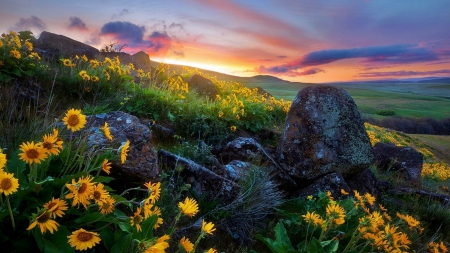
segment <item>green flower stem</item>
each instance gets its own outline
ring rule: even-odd
[[[207,233],[202,230],[200,234],[194,244],[194,252],[195,250],[196,249],[198,244],[202,238],[206,235],[206,234]]]
[[[0,194],[0,206],[3,206],[3,201],[2,194]]]
[[[8,207],[9,214],[11,219],[13,229],[15,230],[15,223],[14,218],[11,207],[10,202],[8,196],[6,196],[6,200]]]
[[[69,138],[69,142],[67,146],[68,146],[68,153],[65,163],[63,164],[64,170],[60,173],[59,177],[60,177],[66,174],[67,171],[69,166],[68,165],[69,160],[71,151],[72,143],[73,139],[72,141],[73,132],[72,130]]]
[[[172,238],[172,235],[175,229],[175,227],[181,217],[182,213],[181,209],[175,218],[172,226],[172,228],[174,229],[170,230],[169,237]]]

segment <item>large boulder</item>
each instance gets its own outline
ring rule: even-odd
[[[215,100],[217,95],[219,94],[218,91],[217,87],[208,79],[198,74],[194,74],[188,81],[189,89],[193,91],[195,90],[197,93],[203,96],[206,96],[212,100]]]
[[[374,173],[369,169],[368,169],[358,174],[346,179],[347,184],[352,190],[356,190],[362,195],[366,193],[370,193],[373,196],[378,200],[380,200],[383,192],[386,192],[390,188],[390,184],[386,181],[382,181],[378,180]]]
[[[132,61],[136,67],[136,68],[140,68],[145,70],[149,68],[151,64],[149,55],[146,53],[142,51],[140,51],[136,53],[132,55],[131,54],[132,60]]]
[[[350,189],[343,177],[338,173],[330,173],[316,180],[310,185],[306,187],[299,190],[294,196],[306,197],[311,195],[317,197],[320,192],[330,192],[332,197],[337,198],[342,197],[341,190],[345,190],[346,192],[350,192]]]
[[[96,58],[99,54],[99,50],[93,47],[65,36],[43,31],[40,35],[36,42],[34,46],[36,52],[45,57],[51,60],[57,60],[61,57],[75,57],[75,55],[81,56],[85,55],[90,59]]]
[[[112,161],[112,167],[110,176],[114,177],[118,181],[123,185],[135,187],[149,181],[159,180],[160,174],[159,166],[157,160],[156,153],[153,148],[151,133],[149,127],[141,123],[137,117],[120,111],[116,111],[90,116],[87,117],[86,131],[91,133],[88,140],[88,146],[92,148],[97,148],[114,146],[114,148],[118,148],[122,144],[129,140],[130,144],[127,160],[122,164],[120,160]],[[104,137],[103,133],[98,129],[107,121],[113,139],[112,143]]]
[[[421,181],[421,174],[423,163],[423,155],[411,147],[405,147],[397,146],[390,144],[379,142],[374,145],[374,151],[376,159],[377,166],[380,170],[385,172],[388,171],[395,173],[404,179],[415,185],[420,185]]]
[[[355,103],[347,92],[338,88],[326,86],[311,86],[301,90],[294,100],[286,118],[285,128],[276,151],[278,162],[293,178],[313,180],[330,173],[337,172],[345,177],[366,170],[373,162],[373,151],[362,120]]]

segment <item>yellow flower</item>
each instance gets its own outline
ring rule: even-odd
[[[332,195],[331,191],[327,191],[326,194],[327,198],[330,200],[334,200]]]
[[[94,200],[98,205],[100,205],[110,196],[108,192],[104,189],[104,185],[101,183],[96,183],[98,184],[94,185],[93,191],[91,196],[90,198]]]
[[[72,184],[66,184],[66,186],[71,192],[64,197],[67,199],[73,199],[72,206],[78,205],[81,204],[86,208],[90,201],[94,188],[94,183],[91,182],[93,178],[90,175],[86,177],[81,177],[76,183],[74,179],[72,179]]]
[[[13,173],[9,173],[2,171],[0,171],[0,194],[3,193],[7,196],[17,191],[17,190],[19,186],[18,179],[14,178],[14,174]]]
[[[61,217],[64,215],[64,211],[68,210],[67,203],[65,200],[60,200],[59,198],[55,199],[52,196],[52,200],[51,200],[45,204],[44,205],[44,206],[49,213],[50,211],[50,215],[52,218],[56,218],[56,216]]]
[[[230,127],[231,131],[236,131],[236,126],[232,126]]]
[[[33,229],[36,225],[39,225],[40,230],[43,235],[48,229],[53,235],[53,232],[58,230],[58,228],[59,224],[55,221],[51,219],[51,213],[44,209],[45,210],[40,211],[39,215],[36,215],[34,221],[29,225],[30,226],[26,229],[29,230]]]
[[[6,154],[4,154],[3,155],[2,150],[0,147],[0,169],[2,169],[6,164],[7,163]]]
[[[93,82],[98,82],[100,80],[99,77],[95,76],[92,76],[91,79]]]
[[[190,217],[194,216],[199,210],[198,209],[198,205],[195,199],[192,199],[188,197],[183,201],[185,202],[180,202],[179,201],[178,206],[182,212],[184,214]]]
[[[110,74],[105,70],[104,69],[104,73],[106,80],[108,80],[109,82],[110,78]]]
[[[309,211],[304,215],[302,215],[302,216],[306,222],[311,223],[313,223],[313,225],[323,225],[324,221],[323,220],[319,215],[314,212],[310,213]]]
[[[83,80],[87,81],[91,80],[91,76],[87,74],[88,73],[84,70],[83,70],[79,72],[79,74],[83,79]]]
[[[28,51],[32,51],[33,49],[33,44],[31,42],[27,41],[26,40],[25,44],[28,50]]]
[[[86,63],[88,60],[88,58],[84,55],[83,54],[82,58]]]
[[[372,206],[374,205],[376,198],[371,195],[370,193],[366,193],[364,196],[369,204]]]
[[[347,196],[345,195],[349,195],[350,194],[343,189],[341,189],[341,194]]]
[[[379,204],[379,206],[380,210],[385,212],[388,210],[381,204]]]
[[[3,43],[1,39],[0,42],[0,49],[3,45]]]
[[[190,242],[190,240],[184,236],[183,236],[180,241],[180,244],[185,251],[189,253],[189,252],[193,251],[194,247],[194,244]]]
[[[51,134],[47,134],[43,136],[43,140],[42,145],[45,150],[46,150],[47,154],[50,154],[57,155],[60,153],[60,149],[62,149],[62,140],[58,138],[58,130],[56,129],[54,129],[54,134],[50,135]]]
[[[81,228],[81,229],[74,231],[70,236],[66,237],[69,238],[68,243],[69,243],[71,247],[75,247],[76,250],[86,250],[91,248],[95,246],[95,244],[99,244],[101,240],[98,233],[94,232],[87,231]]]
[[[345,223],[345,211],[342,207],[337,204],[329,204],[326,208],[326,212],[327,216],[329,216],[333,224],[340,225],[344,223]]]
[[[115,200],[110,196],[107,197],[109,198],[104,199],[104,201],[100,204],[99,205],[100,212],[105,215],[110,213],[114,210],[114,206]]]
[[[169,235],[164,235],[162,236],[156,240],[155,244],[151,246],[144,251],[144,253],[164,253],[166,248],[170,247],[169,246],[169,245],[166,241],[170,239]]]
[[[32,140],[31,144],[30,142],[22,143],[20,146],[20,150],[23,152],[19,154],[19,159],[24,161],[29,164],[36,163],[40,164],[42,160],[45,160],[48,156],[45,149],[42,147],[42,143],[37,143],[35,144]]]
[[[213,249],[215,248],[211,248],[205,253],[217,253],[217,250]]]
[[[109,161],[108,163],[108,159],[104,159],[104,160],[101,167],[102,169],[105,173],[110,174],[111,164]]]
[[[126,160],[126,158],[128,154],[128,150],[130,143],[130,142],[128,139],[125,144],[120,148],[120,154],[122,165]]]
[[[225,114],[221,111],[218,116],[220,118]]]
[[[77,131],[81,129],[85,126],[86,122],[86,116],[81,113],[81,110],[77,110],[73,108],[67,112],[65,116],[62,120],[67,127],[67,129],[72,131],[73,132]]]
[[[397,212],[397,216],[401,219],[405,221],[408,225],[410,229],[412,229],[420,225],[420,222],[412,217],[413,216],[407,215],[409,214],[403,215]]]
[[[150,196],[148,198],[153,205],[158,199],[159,199],[161,190],[161,184],[160,182],[154,183],[149,182],[144,184],[144,186],[146,186],[150,192]]]
[[[216,229],[215,227],[214,229],[214,224],[211,222],[206,223],[203,219],[202,221],[202,231],[208,234],[211,234],[212,236],[212,231],[213,233]]]
[[[14,58],[19,59],[21,58],[21,56],[20,52],[15,49],[14,49],[10,51],[10,53]]]
[[[63,62],[64,66],[71,67],[75,66],[75,64],[72,64],[72,63],[70,59],[64,59]]]
[[[105,137],[111,141],[113,140],[113,136],[111,135],[109,127],[107,122],[105,122],[103,127],[100,127],[101,130],[103,130]]]
[[[140,225],[144,219],[140,213],[141,213],[141,209],[139,206],[133,216],[129,217],[131,218],[130,222],[132,226],[136,226],[136,228],[138,232],[142,231],[142,229]]]

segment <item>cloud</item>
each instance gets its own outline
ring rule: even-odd
[[[27,30],[31,30],[34,28],[40,31],[44,31],[47,30],[47,26],[45,22],[41,19],[35,16],[31,16],[30,18],[20,18],[20,19],[14,26],[12,30],[19,31]]]
[[[359,77],[371,78],[376,77],[391,77],[412,76],[421,76],[438,75],[442,75],[446,74],[446,75],[450,74],[450,69],[440,69],[442,70],[422,71],[409,71],[401,70],[403,71],[382,72],[366,72],[360,73],[356,76]]]
[[[100,29],[100,36],[105,36],[110,37],[116,40],[118,44],[127,44],[127,49],[123,51],[136,51],[143,50],[153,56],[156,55],[165,55],[170,51],[179,57],[185,54],[180,50],[172,50],[173,39],[168,35],[166,31],[153,31],[150,35],[146,36],[146,28],[143,26],[139,26],[130,22],[115,21],[107,23]]]
[[[254,73],[255,72],[262,74],[285,75],[283,76],[295,77],[308,75],[312,75],[320,73],[325,72],[325,70],[318,68],[312,68],[301,71],[292,70],[285,68],[281,67],[277,67],[268,69],[263,66],[254,69]]]
[[[115,12],[111,17],[111,19],[116,19],[131,13],[129,10],[125,8],[126,9],[122,9],[119,13],[116,14]]]
[[[72,29],[82,31],[87,31],[88,29],[85,23],[78,17],[70,17],[70,24],[68,25],[68,29]]]
[[[429,62],[439,60],[441,56],[445,55],[446,51],[442,53],[412,44],[398,44],[396,45],[364,47],[345,49],[335,49],[323,50],[311,52],[293,61],[276,66],[269,67],[261,66],[255,69],[260,73],[279,74],[287,74],[290,72],[306,67],[322,65],[345,59],[363,58],[362,63],[378,63],[378,62],[394,64],[404,64],[420,62]]]
[[[121,43],[126,43],[133,47],[142,43],[143,43],[144,32],[146,31],[145,26],[139,26],[129,22],[116,21],[107,23],[101,28],[100,33],[101,36],[107,35],[112,37],[116,39]]]

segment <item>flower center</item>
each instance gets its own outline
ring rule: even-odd
[[[136,224],[140,224],[142,221],[142,216],[140,215],[138,215],[134,217],[134,223]]]
[[[58,204],[54,202],[50,202],[52,203],[48,204],[48,209],[50,210],[56,205]]]
[[[76,126],[79,122],[79,119],[77,115],[71,115],[68,120],[68,124],[72,126]]]
[[[35,149],[30,149],[26,151],[26,154],[29,159],[34,159],[38,158],[39,154],[39,152]]]
[[[78,194],[81,194],[85,192],[87,188],[87,184],[86,183],[82,183],[78,190]]]
[[[80,232],[77,236],[78,240],[82,242],[86,242],[90,241],[93,237],[94,236],[90,233],[84,232]]]
[[[94,198],[98,200],[99,199],[100,199],[102,194],[98,191],[94,191],[94,195],[93,193]]]
[[[53,148],[53,144],[49,142],[44,142],[43,145],[44,148],[48,150],[52,149]]]
[[[43,223],[47,222],[50,218],[50,214],[46,212],[44,213],[37,218],[37,220],[39,223]]]
[[[6,178],[2,180],[0,185],[1,185],[0,187],[4,190],[5,190],[9,189],[12,185],[11,180],[8,178]]]

